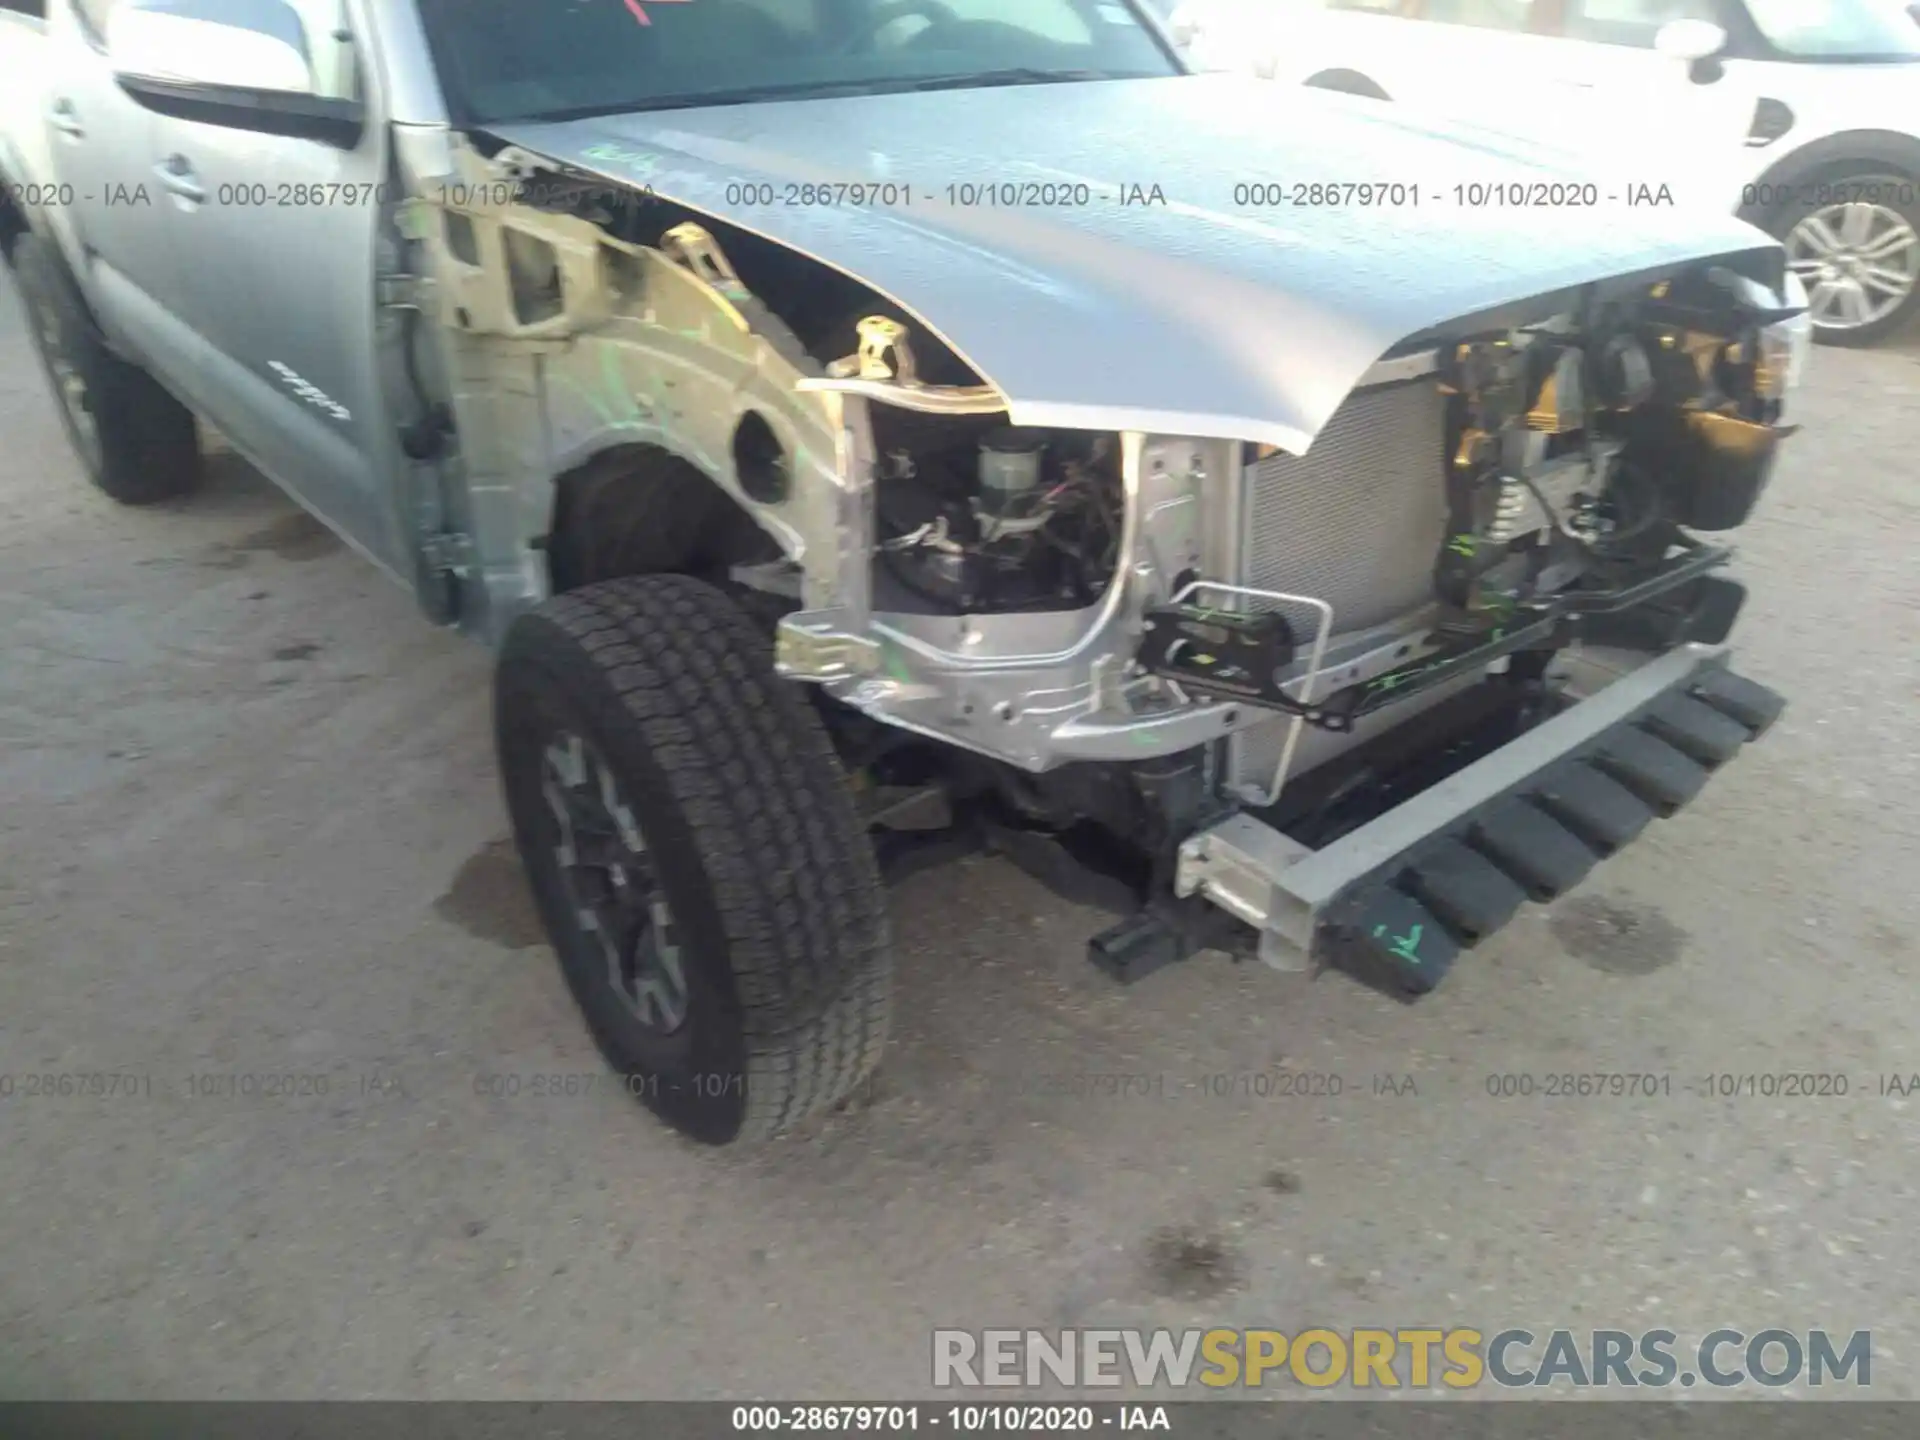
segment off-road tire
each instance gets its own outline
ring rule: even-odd
[[[123,505],[143,505],[176,498],[192,491],[202,478],[202,460],[194,415],[144,370],[116,356],[106,345],[59,253],[43,238],[29,234],[16,239],[12,257],[16,280],[27,309],[32,339],[71,442],[92,484]],[[94,436],[91,440],[65,400],[59,368],[64,362],[85,384],[85,398],[79,401],[91,419]],[[45,330],[53,331],[51,346]]]
[[[720,590],[690,576],[652,575],[601,581],[552,600],[514,622],[504,642],[496,675],[496,738],[509,810],[540,911],[570,987],[605,1057],[636,1096],[681,1133],[708,1144],[762,1141],[848,1096],[878,1062],[889,1026],[891,981],[885,896],[871,846],[826,732],[799,687],[774,675],[769,641]],[[550,840],[559,830],[540,787],[544,737],[562,726],[596,747],[633,810],[673,917],[688,993],[687,1019],[673,1036],[632,1025],[575,915]]]

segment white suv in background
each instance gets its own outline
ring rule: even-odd
[[[1606,193],[1621,203],[1654,198],[1727,207],[1783,239],[1811,297],[1816,336],[1829,343],[1870,344],[1902,326],[1920,307],[1920,29],[1905,0],[1179,0],[1167,23],[1195,68],[1250,70],[1283,83],[1307,84],[1411,105],[1606,159]],[[1425,177],[1302,176],[1300,181],[1419,180]]]

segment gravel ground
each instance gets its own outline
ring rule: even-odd
[[[1085,964],[1082,941],[1099,923],[995,860],[919,877],[896,896],[900,1023],[880,1080],[849,1112],[758,1154],[696,1152],[616,1094],[481,1096],[476,1077],[599,1074],[512,862],[489,748],[486,656],[419,621],[411,601],[229,457],[191,504],[122,512],[81,483],[7,293],[0,314],[0,1072],[120,1074],[131,1094],[0,1099],[0,1394],[51,1397],[846,1397],[926,1393],[934,1325],[1432,1324],[1875,1329],[1875,1394],[1916,1396],[1920,1269],[1913,1247],[1920,1109],[1878,1093],[1880,1075],[1920,1071],[1915,1015],[1920,570],[1920,360],[1912,349],[1818,352],[1791,455],[1744,543],[1744,667],[1794,700],[1777,731],[1558,907],[1529,911],[1423,1004],[1403,1008],[1352,983],[1200,961],[1121,991]],[[1491,1099],[1488,1074],[1669,1073],[1670,1098]],[[1710,1071],[1839,1073],[1846,1098],[1711,1099],[1682,1092]],[[325,1075],[326,1094],[188,1099],[189,1075]],[[1341,1097],[1262,1097],[1251,1078],[1282,1066],[1341,1078]],[[1153,1076],[1154,1096],[1072,1094],[1075,1075]]]

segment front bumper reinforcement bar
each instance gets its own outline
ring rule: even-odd
[[[1204,896],[1258,929],[1262,959],[1280,969],[1302,969],[1338,948],[1343,962],[1380,975],[1404,992],[1431,991],[1463,949],[1501,928],[1525,900],[1548,901],[1574,888],[1596,861],[1629,843],[1655,816],[1669,815],[1696,796],[1712,772],[1767,730],[1786,706],[1780,695],[1729,670],[1725,647],[1685,645],[1659,656],[1328,846],[1312,851],[1250,815],[1239,814],[1191,837],[1181,846],[1175,892]]]

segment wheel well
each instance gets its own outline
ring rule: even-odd
[[[679,573],[721,580],[732,565],[779,558],[779,548],[731,494],[690,462],[662,447],[646,444],[624,444],[601,451],[556,479],[546,550],[552,591],[556,594],[600,581],[638,574]]]
[[[1836,178],[1866,172],[1887,173],[1920,181],[1920,140],[1893,132],[1855,131],[1824,137],[1780,158],[1746,189],[1755,198],[1743,202],[1737,213],[1739,218],[1763,226],[1782,208],[1778,203],[1764,203],[1760,197],[1768,195],[1768,187],[1791,186],[1821,176]]]
[[[1317,73],[1303,82],[1306,87],[1323,89],[1381,100],[1389,100],[1390,96],[1375,82],[1359,72],[1347,69],[1335,69]]]

